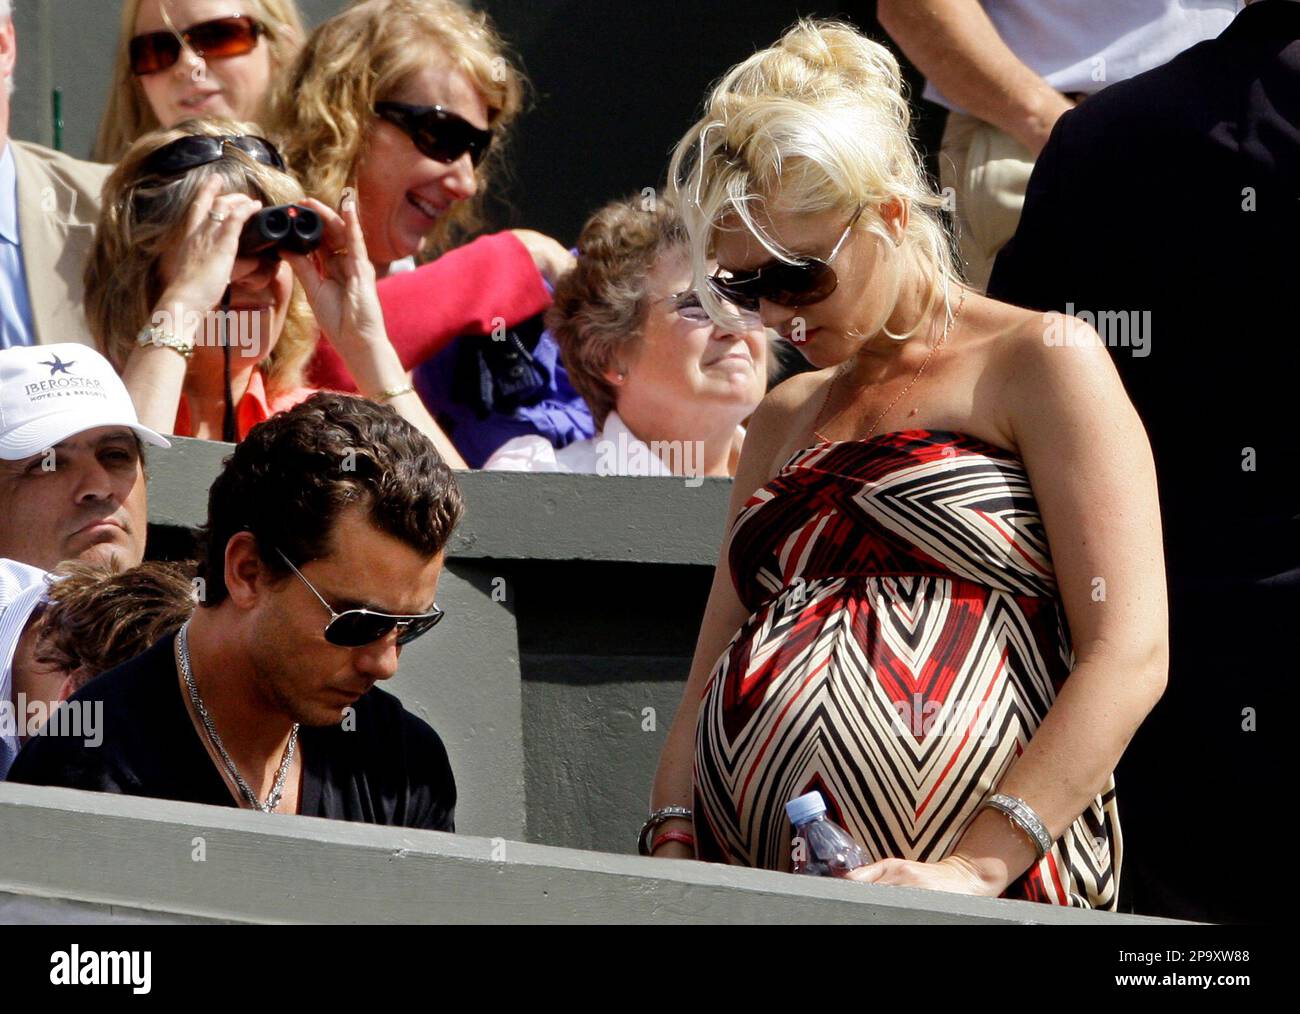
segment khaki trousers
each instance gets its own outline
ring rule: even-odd
[[[949,115],[940,150],[940,179],[957,232],[958,247],[968,282],[980,292],[985,291],[997,253],[1016,231],[1034,161],[1028,149],[1000,129],[966,114],[953,111]]]

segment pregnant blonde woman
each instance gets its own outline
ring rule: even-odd
[[[729,303],[756,310],[818,369],[777,387],[755,411],[739,464],[726,537],[684,698],[660,759],[645,836],[653,853],[789,870],[792,834],[782,804],[813,788],[874,859],[854,879],[1102,909],[1115,908],[1122,849],[1113,767],[1165,686],[1167,657],[1165,585],[1155,481],[1148,442],[1103,346],[1044,342],[1045,317],[981,297],[960,283],[932,193],[912,144],[897,63],[888,51],[844,25],[803,21],[772,46],[729,71],[677,148],[670,174],[691,239],[695,283],[709,312],[725,320]]]

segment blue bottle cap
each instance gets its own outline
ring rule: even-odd
[[[786,813],[793,827],[798,827],[826,814],[827,809],[821,793],[817,791],[811,791],[786,803]]]

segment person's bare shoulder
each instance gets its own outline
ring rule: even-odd
[[[1006,423],[1012,433],[1027,425],[1079,411],[1123,396],[1123,390],[1108,350],[1094,328],[1077,318],[1057,312],[1040,312],[997,303],[1003,325],[989,362],[999,388],[999,399],[1006,413]]]
[[[794,375],[769,391],[754,413],[749,428],[750,435],[754,435],[756,429],[764,446],[771,445],[772,456],[777,456],[786,445],[799,442],[800,435],[811,429],[833,371],[822,370]]]
[[[812,396],[823,390],[833,371],[828,369],[796,374],[788,378],[767,393],[760,407],[762,411],[766,405],[768,412],[795,413],[806,407]]]

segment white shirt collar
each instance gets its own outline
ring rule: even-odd
[[[598,460],[605,458],[607,462],[604,468],[598,469],[603,473],[622,475],[633,475],[672,476],[672,470],[666,461],[630,430],[615,410],[610,410],[600,434],[596,439],[596,449]],[[614,469],[610,469],[608,461],[612,455]]]

